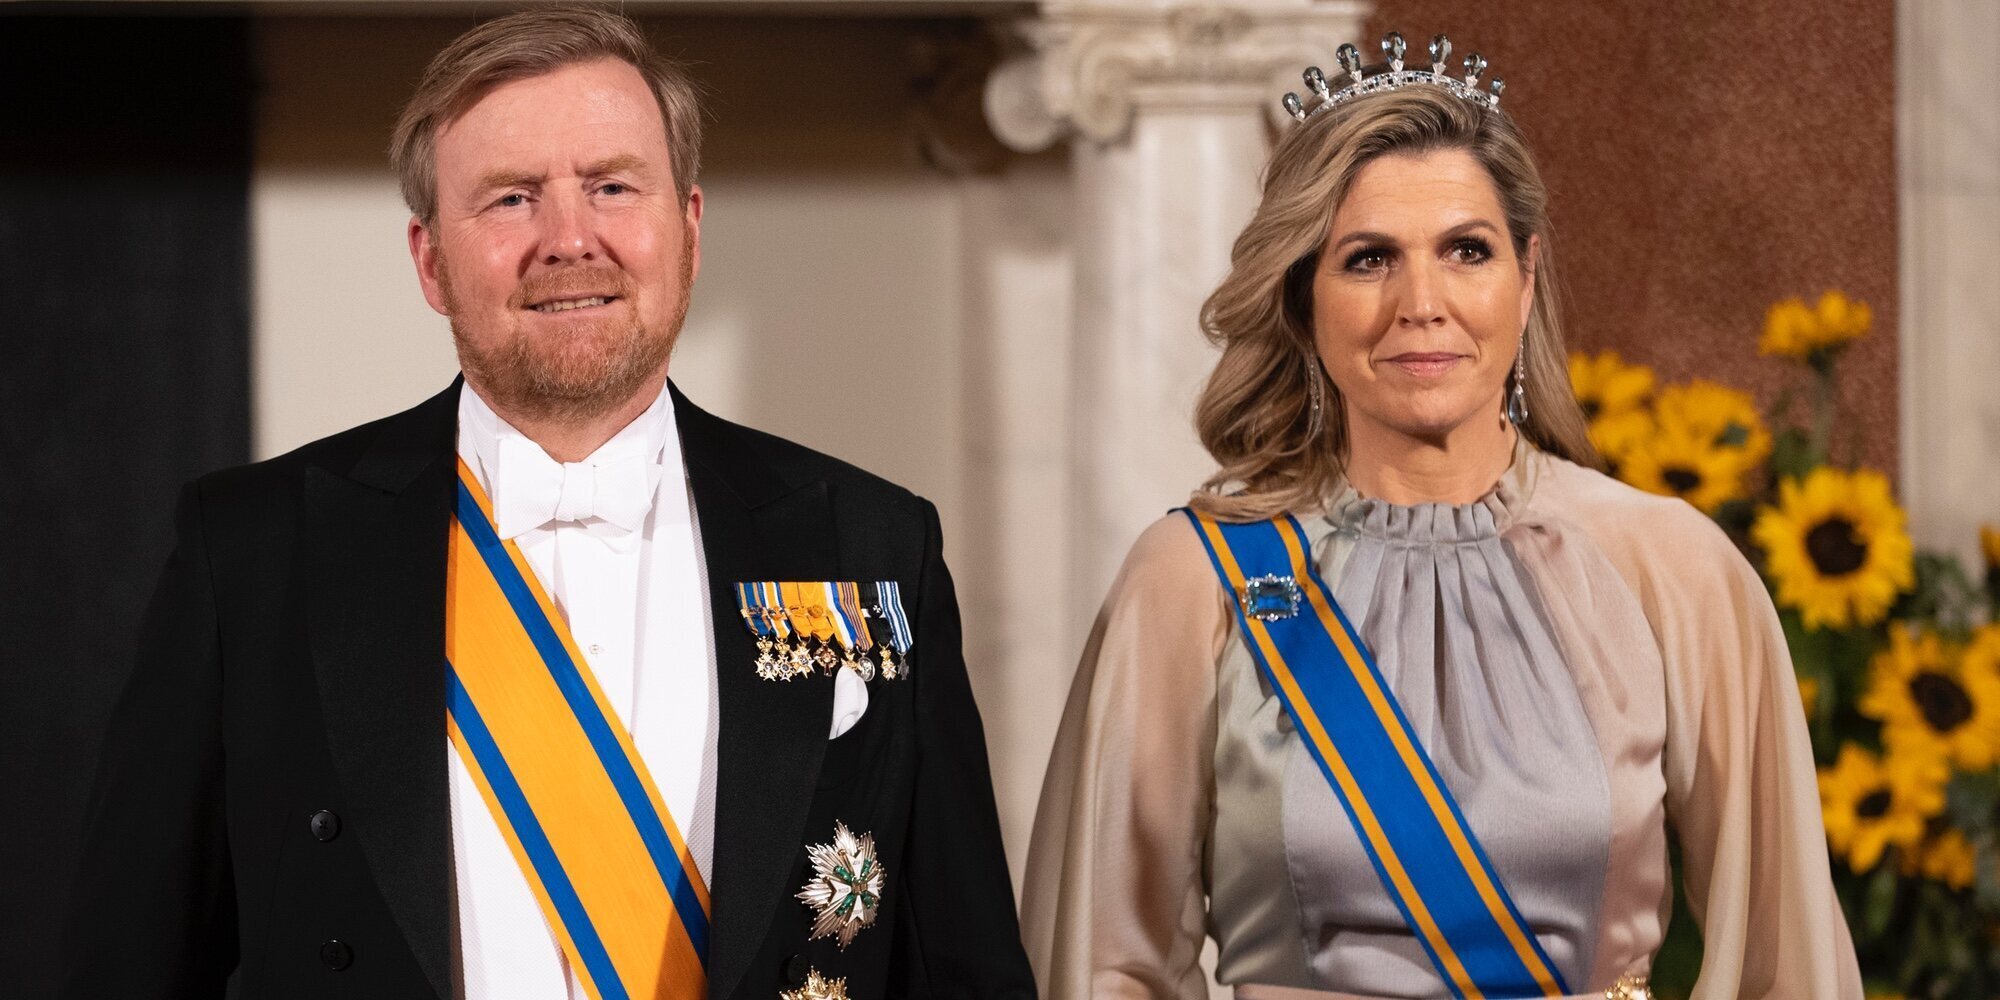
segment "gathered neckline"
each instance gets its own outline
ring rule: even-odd
[[[1515,443],[1512,461],[1492,488],[1477,500],[1461,504],[1441,503],[1397,504],[1360,494],[1345,478],[1338,482],[1324,516],[1334,527],[1366,536],[1408,543],[1439,544],[1475,542],[1496,537],[1516,521],[1530,498],[1544,455],[1521,434]]]

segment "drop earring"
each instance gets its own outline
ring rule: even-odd
[[[1525,390],[1525,334],[1517,348],[1517,356],[1513,374],[1511,390],[1508,394],[1505,409],[1505,415],[1508,421],[1518,429],[1524,429],[1529,417],[1529,412]]]

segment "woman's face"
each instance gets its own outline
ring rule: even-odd
[[[1389,155],[1365,165],[1336,211],[1313,280],[1313,320],[1317,351],[1342,397],[1351,433],[1381,430],[1438,442],[1471,420],[1501,420],[1502,394],[1533,300],[1532,264],[1516,255],[1495,186],[1484,168],[1465,150],[1448,150],[1419,156]]]

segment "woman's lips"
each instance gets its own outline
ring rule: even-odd
[[[1464,356],[1446,353],[1432,353],[1412,352],[1398,355],[1385,360],[1414,377],[1424,378],[1441,376],[1454,368],[1463,360]]]

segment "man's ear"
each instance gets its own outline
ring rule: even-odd
[[[689,267],[690,279],[698,277],[701,259],[700,225],[704,206],[703,193],[699,185],[691,186],[684,212],[684,224],[687,228],[686,246],[690,256]]]
[[[439,275],[439,248],[432,227],[427,227],[421,218],[412,215],[406,232],[409,251],[426,301],[439,315],[451,315]]]

